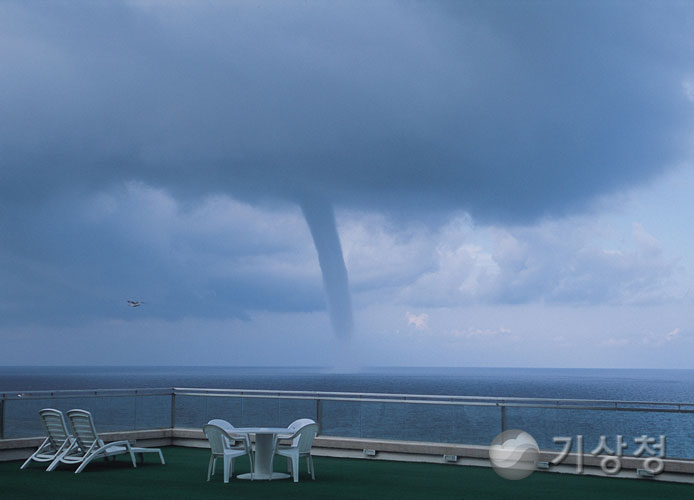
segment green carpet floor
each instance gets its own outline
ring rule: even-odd
[[[62,466],[52,473],[45,472],[45,465],[35,463],[20,472],[21,462],[0,462],[0,498],[4,500],[42,499],[55,500],[161,499],[165,500],[216,499],[396,499],[400,500],[445,499],[467,500],[486,499],[534,499],[643,500],[694,499],[694,485],[665,483],[634,479],[615,479],[545,473],[537,472],[522,481],[507,481],[497,476],[491,469],[485,468],[326,458],[315,458],[316,481],[311,481],[303,462],[299,484],[286,480],[254,482],[232,479],[229,484],[223,484],[221,460],[211,482],[205,482],[209,450],[172,447],[163,448],[167,465],[156,464],[154,455],[146,455],[146,462],[135,470],[127,457],[120,456],[116,462],[96,461],[79,475],[74,474],[75,467]],[[238,472],[248,472],[247,457],[237,459]],[[275,469],[284,471],[285,461],[278,456]]]

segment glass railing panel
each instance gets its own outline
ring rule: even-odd
[[[139,430],[167,428],[171,427],[171,395],[138,395],[136,398],[136,406],[135,429]]]
[[[516,428],[526,431],[534,437],[541,449],[560,451],[564,445],[555,443],[553,437],[573,437],[573,452],[577,450],[577,436],[583,436],[584,453],[588,454],[598,446],[601,436],[606,436],[608,446],[615,451],[618,434],[623,436],[623,441],[627,446],[622,454],[629,457],[641,446],[633,440],[644,435],[655,438],[657,444],[661,435],[666,436],[666,456],[674,458],[694,458],[694,444],[691,439],[691,431],[694,414],[673,413],[653,411],[585,410],[540,408],[506,408],[506,429]]]
[[[219,419],[226,420],[234,426],[240,427],[243,419],[243,402],[242,398],[236,397],[222,397],[206,396],[206,412],[202,424],[214,419]]]
[[[241,421],[239,426],[246,427],[274,427],[281,426],[279,415],[280,399],[276,398],[242,398],[242,412]]]
[[[11,438],[41,436],[45,435],[39,415],[39,410],[45,408],[52,408],[62,411],[66,416],[66,422],[69,430],[69,422],[67,418],[67,411],[73,409],[82,409],[88,411],[92,414],[97,432],[129,431],[137,428],[137,420],[136,397],[132,395],[120,395],[96,394],[68,395],[56,393],[54,397],[10,399],[5,401],[5,420],[4,424],[5,438]],[[151,428],[151,418],[147,417],[141,428]],[[149,409],[140,413],[146,415],[150,414]],[[161,425],[167,425],[163,420]],[[159,406],[164,405],[163,400]]]
[[[360,424],[361,430],[360,437],[368,438],[387,439],[404,439],[407,433],[403,426],[405,414],[403,410],[406,405],[395,403],[369,402],[359,403],[361,412]]]
[[[175,400],[175,426],[181,428],[200,428],[210,419],[206,419],[206,398],[199,396],[190,396],[176,395]]]
[[[384,403],[362,402],[361,407],[361,436],[367,438],[473,444],[488,444],[500,430],[500,410],[495,407],[471,406],[436,404]]]
[[[135,430],[136,426],[136,399],[134,395],[132,396],[110,396],[96,397],[85,399],[82,408],[91,412],[98,432],[110,432]]]
[[[212,418],[220,418],[240,427],[273,426],[284,427],[298,418],[311,418],[319,422],[321,435],[329,436],[486,445],[503,429],[521,428],[533,435],[542,449],[561,451],[562,444],[554,442],[553,438],[583,436],[584,453],[589,453],[598,445],[601,436],[606,436],[608,445],[615,448],[617,435],[621,435],[628,446],[623,453],[631,456],[638,446],[634,439],[644,435],[658,439],[662,435],[666,435],[667,457],[694,459],[694,442],[691,437],[694,415],[663,410],[692,410],[692,405],[681,405],[613,402],[588,402],[561,400],[548,402],[476,400],[464,401],[457,399],[437,401],[421,396],[419,402],[403,401],[403,395],[375,396],[388,401],[368,401],[369,394],[358,395],[352,400],[333,400],[354,397],[348,394],[319,396],[274,393],[261,395],[250,393],[239,394],[201,390],[198,395],[176,394],[174,401],[174,423],[176,427],[199,428]],[[135,391],[57,391],[53,393],[14,394],[4,401],[2,425],[5,439],[44,436],[38,411],[43,408],[55,408],[65,412],[73,407],[91,411],[98,432],[124,431],[172,427],[172,395],[157,389],[144,389]],[[542,404],[550,407],[531,407],[524,404]],[[639,410],[629,412],[625,407]]]
[[[39,415],[39,410],[45,408],[54,408],[55,404],[53,400],[49,398],[41,399],[11,399],[5,400],[4,417],[4,435],[5,439],[21,438],[28,437],[45,436],[45,432],[41,423]]]
[[[359,401],[340,401],[322,400],[321,407],[320,433],[323,435],[345,437],[362,437],[361,428],[361,406]]]
[[[316,400],[296,399],[279,399],[279,425],[283,427],[287,426],[295,420],[303,418],[309,418],[315,421],[317,418],[316,412],[317,408]]]

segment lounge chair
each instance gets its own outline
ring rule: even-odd
[[[52,470],[61,463],[72,464],[80,464],[75,473],[80,473],[93,459],[113,457],[122,454],[129,454],[134,467],[137,467],[135,454],[158,453],[161,463],[165,463],[161,449],[132,447],[127,440],[105,443],[100,439],[94,425],[91,413],[84,410],[74,409],[67,412],[67,416],[73,430],[75,441],[69,450],[59,457],[49,466],[48,470]]]
[[[247,436],[235,436],[229,433],[227,429],[234,429],[228,422],[216,419],[203,426],[203,431],[210,444],[211,450],[211,455],[208,467],[207,482],[215,472],[217,458],[223,457],[224,471],[224,482],[228,483],[230,478],[233,474],[233,459],[239,456],[249,455],[251,478],[253,480],[253,471],[254,467],[250,441]],[[240,441],[241,446],[231,446],[235,441]]]
[[[74,442],[68,431],[64,417],[62,412],[56,409],[48,408],[39,411],[42,423],[47,435],[47,437],[40,446],[23,464],[20,469],[24,469],[31,461],[44,462],[52,462],[68,450]]]
[[[298,428],[291,436],[279,436],[279,439],[288,439],[292,441],[290,446],[278,445],[276,440],[275,449],[275,454],[285,456],[288,460],[294,482],[299,482],[299,458],[305,456],[307,459],[308,470],[311,474],[312,479],[315,480],[314,466],[310,452],[314,439],[318,432],[318,425],[310,419],[303,419],[294,423]]]

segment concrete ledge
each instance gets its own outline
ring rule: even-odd
[[[376,439],[317,436],[312,451],[315,456],[358,459],[400,461],[465,466],[490,467],[488,446],[425,442],[384,440]],[[202,448],[210,448],[201,429],[181,428],[165,428],[149,430],[102,433],[102,438],[106,441],[126,440],[143,447],[153,447],[176,446]],[[618,473],[610,475],[603,472],[600,467],[601,457],[595,457],[588,453],[583,456],[583,474],[608,477],[637,478],[636,470],[644,467],[642,458],[627,456],[621,457],[622,470]],[[664,472],[650,479],[641,478],[646,481],[665,481],[694,483],[694,460],[663,459]],[[25,438],[0,441],[0,461],[26,459],[43,442],[43,438]],[[560,465],[553,465],[545,472],[577,474],[577,454],[569,454]],[[541,451],[539,461],[550,462],[557,457],[559,452]],[[445,455],[458,457],[455,461],[446,460]],[[373,456],[367,456],[363,450],[373,450]]]
[[[315,456],[358,459],[399,461],[453,465],[490,467],[488,446],[408,441],[400,441],[360,438],[317,436],[312,451]],[[583,458],[583,470],[581,474],[608,477],[637,478],[636,470],[643,467],[643,459],[631,456],[621,456],[622,469],[618,474],[608,475],[600,467],[601,457],[595,457],[587,453]],[[694,483],[694,460],[663,459],[664,465],[664,472],[651,479],[644,480]],[[180,446],[188,446],[205,448],[209,447],[201,430],[176,428],[174,432],[174,444]],[[569,454],[560,465],[552,466],[547,472],[578,474],[576,464],[578,458],[576,454]],[[549,462],[557,457],[560,453],[552,451],[541,451],[539,460]],[[447,461],[443,455],[453,455],[458,457],[455,462]],[[375,450],[375,456],[366,456],[363,450]]]
[[[457,463],[464,459],[469,464],[471,460],[481,460],[489,466],[489,450],[487,446],[406,441],[396,441],[372,439],[319,436],[314,442],[314,448],[320,449],[323,456],[331,456],[332,450],[341,450],[341,456],[354,455],[353,451],[358,451],[359,458],[376,459],[380,456],[386,456],[391,460],[399,454],[424,457],[428,456],[434,458],[431,463],[455,463],[444,460],[443,455],[454,455],[459,457]],[[694,460],[663,459],[664,467],[664,473],[673,473],[694,475]],[[643,467],[644,457],[622,456],[620,460],[623,469],[635,471]],[[596,456],[586,453],[583,457],[583,468],[600,468],[602,457]],[[568,455],[559,466],[552,466],[551,470],[560,467],[575,469],[578,461],[578,455],[574,453]],[[550,462],[559,456],[559,452],[543,450],[540,454],[539,461]],[[364,449],[377,451],[375,457],[368,457],[363,454]]]

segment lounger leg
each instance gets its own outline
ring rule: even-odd
[[[165,461],[161,449],[159,449],[158,452],[161,462],[161,464],[165,464]]]
[[[70,453],[71,451],[77,447],[76,443],[73,443],[64,451],[51,463],[47,469],[47,471],[52,471],[57,467],[64,457]]]
[[[38,452],[39,451],[37,451],[28,458],[23,464],[20,468],[20,470],[25,468],[34,458]]]
[[[75,472],[75,474],[77,474],[81,472],[92,460],[96,458],[101,458],[94,455],[92,455],[82,462],[82,463]]]
[[[49,466],[46,470],[47,471],[52,471],[58,466],[60,462],[60,458],[56,458]]]

